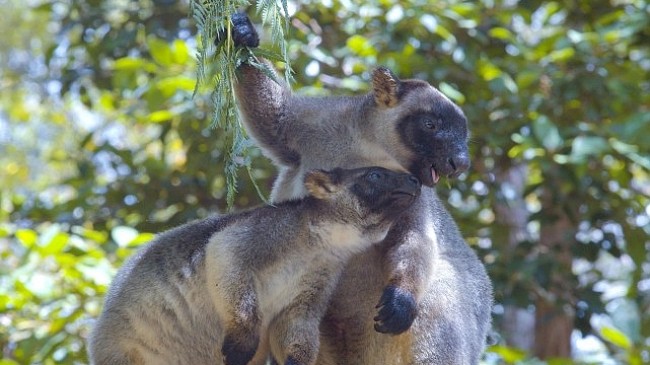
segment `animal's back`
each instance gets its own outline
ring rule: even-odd
[[[205,294],[205,248],[211,236],[229,223],[229,217],[213,217],[204,220],[193,222],[164,233],[129,260],[120,270],[107,296],[104,310],[93,331],[89,344],[91,363],[98,365],[127,364],[211,364],[222,364],[218,345],[222,339],[222,332],[212,304]]]

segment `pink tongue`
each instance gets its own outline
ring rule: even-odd
[[[431,169],[431,173],[432,179],[435,185],[438,182],[440,177],[439,176],[433,167]]]

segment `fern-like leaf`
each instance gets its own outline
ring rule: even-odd
[[[212,119],[212,126],[221,130],[224,134],[226,152],[224,171],[227,183],[227,205],[232,208],[237,190],[237,175],[240,168],[245,167],[260,197],[265,200],[251,173],[251,159],[248,152],[252,144],[247,138],[237,111],[234,89],[236,78],[236,68],[243,62],[248,62],[277,81],[275,74],[266,64],[257,61],[255,55],[274,61],[283,61],[285,65],[285,79],[289,83],[292,79],[285,39],[286,33],[289,29],[288,8],[287,0],[258,0],[256,4],[257,12],[261,15],[263,23],[270,27],[273,42],[279,44],[280,54],[258,48],[254,50],[235,48],[232,36],[232,24],[230,20],[233,13],[248,6],[248,0],[190,0],[190,13],[196,23],[198,31],[197,62],[197,80],[194,92],[195,96],[204,87],[212,88],[212,97],[214,112]],[[221,39],[218,45],[214,43],[218,33]]]

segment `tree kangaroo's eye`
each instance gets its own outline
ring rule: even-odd
[[[423,122],[425,127],[428,129],[433,130],[437,129],[436,128],[436,124],[433,119],[427,118],[425,118]]]
[[[377,172],[370,172],[367,177],[371,181],[377,181],[381,179],[381,177],[379,173]]]

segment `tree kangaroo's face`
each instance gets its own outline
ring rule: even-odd
[[[421,183],[416,177],[410,174],[396,172],[380,167],[365,168],[352,170],[348,179],[347,185],[350,192],[359,203],[360,206],[370,215],[378,215],[380,219],[393,219],[409,207],[420,193]]]
[[[393,150],[391,153],[398,158],[403,167],[420,179],[424,185],[434,186],[441,176],[454,177],[467,170],[470,164],[467,144],[468,134],[467,120],[460,108],[428,83],[418,80],[400,80],[387,69],[378,69],[373,75],[373,85],[380,123],[390,124],[392,128],[384,128],[384,133],[393,134],[385,138],[386,140],[395,139],[400,143],[390,145]]]
[[[467,120],[461,110],[433,87],[430,87],[418,97],[429,96],[418,102],[419,106],[401,118],[397,123],[397,132],[404,146],[415,153],[408,167],[409,171],[418,176],[425,185],[432,186],[436,184],[441,176],[456,177],[461,173],[467,170],[470,164],[467,142],[468,136]]]
[[[410,174],[391,171],[381,167],[367,167],[369,168],[345,169],[338,168],[328,172],[318,170],[308,173],[305,180],[305,184],[311,195],[321,199],[326,199],[337,208],[343,218],[354,216],[362,225],[367,226],[392,222],[415,201],[420,192],[421,184],[417,178]]]

